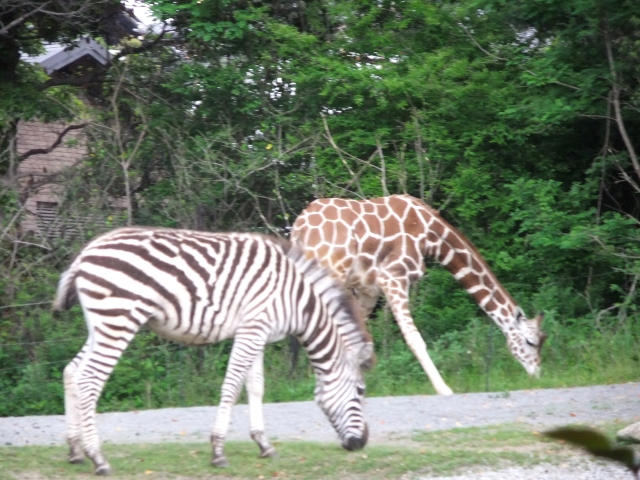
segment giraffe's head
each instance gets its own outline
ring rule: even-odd
[[[505,332],[508,345],[512,353],[530,375],[538,377],[540,374],[540,354],[543,344],[547,337],[545,333],[541,331],[541,325],[544,317],[544,313],[540,313],[533,319],[527,319],[521,307],[516,307],[514,310],[513,318]]]

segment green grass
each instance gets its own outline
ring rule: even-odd
[[[544,462],[559,463],[576,452],[549,440],[528,426],[519,424],[510,424],[495,427],[454,429],[447,431],[417,433],[411,437],[394,440],[394,444],[369,446],[360,452],[346,452],[337,445],[306,442],[275,442],[281,457],[273,459],[259,459],[256,445],[249,442],[227,442],[226,453],[231,466],[223,471],[209,465],[211,450],[209,444],[176,444],[104,445],[104,451],[114,470],[114,478],[161,478],[197,479],[204,478],[237,479],[285,478],[296,479],[393,479],[412,472],[419,474],[450,474],[471,468],[496,469],[515,464],[529,466]],[[89,478],[93,476],[91,464],[71,465],[66,462],[66,447],[0,447],[0,479],[69,479]],[[609,422],[597,428],[611,435],[621,425]]]
[[[625,327],[598,332],[586,318],[570,326],[557,323],[550,314],[543,327],[550,336],[542,351],[542,376],[538,379],[530,377],[509,352],[504,338],[497,328],[486,321],[473,321],[464,330],[448,332],[432,339],[425,333],[429,354],[446,382],[457,393],[493,391],[500,392],[524,389],[569,387],[640,381],[640,322],[631,322]],[[209,348],[183,347],[157,338],[145,330],[137,335],[123,356],[106,386],[98,405],[99,412],[218,404],[231,343],[227,341]],[[80,347],[66,343],[48,342],[35,352],[28,353],[18,346],[13,349],[0,349],[0,368],[3,358],[8,362],[30,362],[26,366],[7,370],[6,377],[0,376],[0,416],[60,414],[64,412],[62,370]],[[434,390],[418,362],[401,337],[396,324],[390,320],[385,323],[375,320],[369,324],[376,340],[378,364],[366,375],[367,397],[425,394],[435,394]],[[265,403],[306,400],[313,400],[315,379],[305,354],[301,351],[299,364],[293,375],[289,375],[290,355],[286,341],[268,346],[265,355]],[[84,337],[79,336],[77,344],[82,345]],[[243,392],[240,403],[247,402]]]

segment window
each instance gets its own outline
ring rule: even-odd
[[[37,214],[37,225],[40,230],[50,236],[55,235],[55,230],[53,225],[57,223],[58,215],[58,202],[42,202],[38,201],[36,206]]]

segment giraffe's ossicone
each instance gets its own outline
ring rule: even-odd
[[[409,347],[417,358],[439,394],[452,394],[451,389],[446,384],[428,355],[425,343],[415,325],[409,309],[409,286],[423,276],[425,269],[423,258],[430,256],[446,267],[505,334],[510,351],[530,375],[538,376],[540,371],[540,351],[546,336],[541,330],[542,314],[528,320],[523,311],[497,279],[485,261],[469,240],[440,216],[438,212],[420,200],[407,195],[394,195],[387,197],[361,201],[332,198],[315,200],[298,216],[292,228],[291,239],[303,249],[306,255],[317,259],[348,289],[353,292],[366,319],[370,314],[380,295],[384,294]]]

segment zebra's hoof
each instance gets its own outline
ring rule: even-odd
[[[274,447],[269,447],[269,448],[261,452],[260,457],[263,458],[277,458],[279,457],[279,453],[277,451]]]
[[[112,466],[107,463],[103,465],[98,466],[100,467],[96,467],[96,475],[100,475],[101,477],[105,477],[112,474],[111,467]]]
[[[211,464],[216,467],[221,468],[225,468],[229,466],[229,464],[226,458],[227,457],[221,456],[223,457],[214,458],[212,459]]]
[[[103,476],[107,476],[111,475],[112,471],[110,466],[107,464],[96,468],[95,473],[96,475]]]
[[[85,459],[84,456],[69,456],[68,459],[69,463],[74,464],[81,464],[85,463]]]

